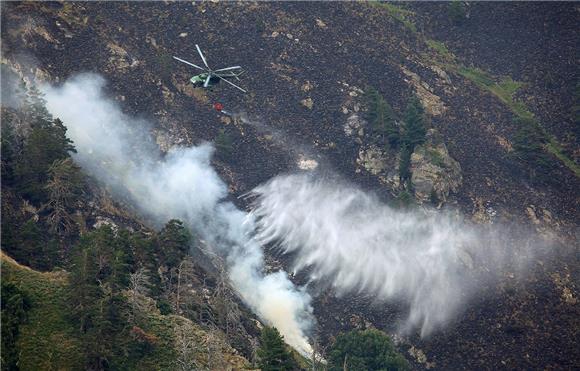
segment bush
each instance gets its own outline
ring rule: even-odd
[[[232,156],[233,152],[233,139],[224,129],[220,129],[220,130],[214,142],[214,144],[217,150],[218,156],[222,157],[222,159],[228,159]]]
[[[519,118],[516,121],[520,126],[514,138],[513,145],[516,157],[528,166],[528,175],[530,179],[536,178],[542,180],[547,180],[547,173],[554,168],[554,163],[550,156],[545,152],[544,148],[548,141],[547,137],[542,129],[536,121],[532,119]]]
[[[408,370],[409,366],[404,357],[396,351],[392,342],[388,335],[376,329],[369,329],[364,331],[358,330],[339,335],[332,347],[328,357],[328,362],[329,370],[336,371],[348,369],[349,371],[384,370]]]
[[[456,0],[453,1],[448,4],[448,14],[450,19],[454,24],[459,25],[465,21],[467,17],[467,13],[465,4],[463,2]]]

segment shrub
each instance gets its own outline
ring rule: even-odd
[[[225,159],[229,159],[233,153],[233,139],[224,129],[220,129],[220,130],[214,142],[216,148],[219,156]]]
[[[548,139],[540,126],[534,120],[521,118],[516,120],[520,126],[514,138],[513,145],[516,157],[528,166],[528,176],[532,179],[536,178],[542,180],[546,180],[548,172],[554,168],[554,164],[549,155],[545,152],[544,148],[548,143]]]
[[[465,21],[467,17],[467,13],[465,4],[463,2],[456,0],[453,1],[448,4],[448,14],[450,19],[454,24],[459,25]]]
[[[364,331],[358,330],[339,335],[332,347],[328,357],[328,362],[329,370],[336,371],[347,369],[351,371],[376,370],[408,370],[409,366],[404,357],[396,351],[392,342],[388,335],[376,329],[369,329]]]

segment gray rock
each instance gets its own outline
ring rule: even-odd
[[[377,147],[371,144],[367,149],[361,148],[359,152],[359,156],[357,159],[357,163],[365,168],[369,172],[374,175],[377,175],[383,172],[387,166],[387,159],[384,153]]]
[[[430,201],[433,195],[440,201],[445,202],[451,192],[456,192],[462,184],[462,171],[459,163],[450,156],[446,147],[434,129],[430,129],[428,133],[426,143],[416,147],[414,152],[411,157],[411,168],[412,174],[411,181],[415,191],[415,196],[418,201]]]

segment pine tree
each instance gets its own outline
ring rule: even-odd
[[[118,350],[115,345],[117,336],[127,327],[127,322],[123,292],[129,285],[130,269],[123,246],[110,227],[104,226],[82,237],[74,250],[70,279],[70,295],[71,317],[78,323],[87,362],[86,369],[106,369],[112,367],[110,361]]]
[[[419,145],[425,142],[426,130],[424,120],[424,110],[421,103],[417,97],[413,97],[407,106],[404,118],[404,133],[402,139],[402,143],[407,146],[412,154],[416,145]]]
[[[411,158],[412,152],[407,144],[406,144],[401,147],[399,166],[399,176],[401,183],[408,184],[411,178],[411,173],[410,168]]]
[[[48,170],[49,178],[45,187],[48,193],[48,201],[44,208],[50,211],[47,220],[51,232],[61,235],[68,235],[72,232],[74,224],[71,214],[75,203],[81,195],[83,182],[82,175],[79,167],[75,165],[71,158],[67,158],[60,160],[55,160]]]
[[[262,371],[279,371],[294,370],[298,368],[292,356],[287,350],[283,338],[275,327],[267,327],[267,326],[262,329],[261,336],[261,346],[257,351],[257,355],[259,359],[258,365]]]
[[[30,123],[33,128],[37,126],[49,126],[53,120],[53,118],[46,107],[46,101],[41,91],[34,85],[33,85],[28,88],[23,104],[23,108],[26,120]]]
[[[365,94],[365,96],[368,108],[365,118],[371,125],[373,132],[384,140],[386,139],[391,147],[395,147],[398,143],[400,139],[398,128],[396,127],[395,120],[395,115],[390,105],[384,99],[376,89],[368,88]]]
[[[11,117],[8,115],[3,115],[1,123],[1,139],[1,178],[3,186],[9,186],[13,184],[15,180],[14,168],[17,160],[16,139],[11,122]]]
[[[61,120],[57,119],[49,124],[35,125],[25,143],[21,159],[16,168],[16,173],[18,180],[18,187],[22,195],[33,203],[39,205],[46,201],[48,196],[45,187],[48,177],[48,172],[49,168],[55,161],[65,159],[71,156],[69,152],[76,152],[71,140],[66,137],[66,129]]]
[[[158,234],[158,238],[160,249],[164,257],[165,263],[170,267],[176,267],[187,253],[189,251],[190,247],[191,236],[187,229],[183,226],[183,222],[176,219],[171,219]]]

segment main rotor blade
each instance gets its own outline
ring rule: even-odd
[[[214,75],[216,76],[222,80],[238,89],[245,93],[247,93],[247,91],[238,86],[226,79],[218,75]]]
[[[204,71],[206,71],[207,70],[203,68],[194,64],[177,57],[173,56],[173,58],[181,62],[189,65]]]
[[[209,70],[211,68],[209,67],[205,58],[200,48],[196,43],[195,45],[196,47],[198,52],[200,55],[205,65]]]
[[[214,72],[219,72],[233,70],[237,69],[241,69],[243,67],[239,66],[234,66],[232,67],[224,68],[213,71]]]
[[[208,87],[210,80],[212,75],[210,74],[209,73],[205,81],[203,87],[204,85],[204,88]]]

